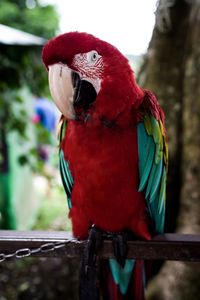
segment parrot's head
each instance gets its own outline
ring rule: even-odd
[[[70,32],[58,36],[52,39],[44,46],[42,55],[43,61],[49,73],[49,85],[52,96],[61,113],[68,119],[75,120],[83,120],[97,118],[100,120],[115,121],[129,110],[136,108],[140,103],[144,95],[143,90],[136,84],[133,72],[126,58],[114,46],[91,35],[86,33]]]

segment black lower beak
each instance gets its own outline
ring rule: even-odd
[[[81,79],[78,73],[74,72],[72,72],[72,81],[74,89],[74,108],[80,109],[82,108],[85,112],[95,100],[97,96],[97,93],[94,87],[91,83],[86,80],[81,80]]]

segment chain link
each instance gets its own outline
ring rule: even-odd
[[[31,249],[29,248],[21,248],[12,253],[4,254],[6,253],[0,253],[0,263],[11,258],[21,259],[22,258],[28,257],[37,253],[47,253],[55,251],[64,247],[70,242],[73,240],[68,240],[70,241],[62,242],[54,242],[56,243],[51,242],[43,244],[40,247]]]

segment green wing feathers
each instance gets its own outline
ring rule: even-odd
[[[69,164],[68,161],[65,160],[64,153],[61,147],[62,141],[64,139],[66,130],[67,128],[67,121],[63,118],[61,116],[59,135],[58,133],[59,147],[59,164],[61,177],[63,185],[64,188],[67,196],[67,201],[69,209],[71,209],[72,205],[71,199],[71,195],[74,181],[69,168]]]
[[[166,198],[166,182],[168,154],[167,146],[165,138],[165,133],[163,125],[161,121],[156,119],[151,115],[145,114],[143,122],[138,123],[137,131],[138,135],[138,143],[139,165],[139,172],[140,176],[139,191],[144,192],[147,206],[150,214],[155,223],[155,229],[157,233],[162,233],[164,229],[165,208]]]

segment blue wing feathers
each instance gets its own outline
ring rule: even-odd
[[[147,182],[147,180],[149,176],[150,171],[153,163],[154,154],[155,152],[155,148],[153,146],[153,141],[152,137],[149,137],[150,142],[148,144],[149,146],[146,155],[146,160],[144,160],[144,167],[142,171],[140,176],[140,180],[139,191],[142,191],[144,188]]]
[[[163,172],[162,176],[161,187],[160,191],[159,200],[158,207],[160,215],[165,208],[165,204],[166,190],[166,170],[165,166]]]
[[[72,188],[73,184],[73,177],[72,179],[71,172],[69,170],[69,163],[68,162],[64,160],[64,156],[63,158],[63,166],[67,175],[67,179],[70,185],[70,188]]]
[[[71,173],[69,169],[69,165],[67,161],[65,160],[63,151],[61,150],[60,149],[59,158],[60,172],[62,181],[65,191],[67,195],[67,199],[69,210],[72,206],[71,199],[71,194],[73,186],[73,179]]]
[[[141,157],[146,157],[150,142],[151,142],[147,135],[144,127],[142,123],[139,123],[138,126],[138,144],[139,152],[141,153]],[[139,163],[140,171],[140,175],[144,167],[144,163],[145,163],[143,159],[141,159]]]
[[[159,188],[160,187],[160,183],[162,175],[162,171],[163,162],[162,158],[158,164],[153,164],[156,165],[156,172],[155,172],[152,184],[150,196],[150,202],[151,202],[156,192]]]
[[[61,115],[60,124],[60,130],[58,134],[59,143],[60,147],[59,156],[59,163],[60,173],[63,185],[67,196],[67,200],[69,209],[71,209],[72,205],[71,199],[71,195],[74,181],[69,168],[69,164],[65,159],[63,150],[61,148],[62,142],[65,136],[67,128],[67,120],[62,116]]]
[[[153,164],[149,178],[147,186],[145,195],[145,199],[147,199],[150,194],[153,184],[154,177],[156,172],[157,167],[156,164]]]
[[[61,173],[64,180],[64,185],[66,186],[68,194],[69,193],[71,193],[71,189],[70,182],[69,182],[67,173],[66,168],[62,159],[60,161]]]
[[[157,232],[163,232],[164,225],[166,189],[166,158],[167,153],[164,153],[164,144],[165,142],[163,132],[163,128],[162,124],[151,115],[146,114],[144,117],[144,121],[139,123],[137,127],[138,141],[139,169],[140,179],[138,192],[144,191],[145,193],[146,204],[150,214],[153,219],[155,224],[155,228]]]

